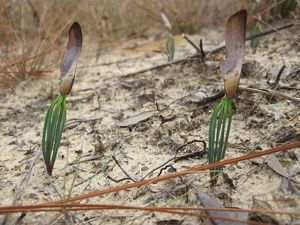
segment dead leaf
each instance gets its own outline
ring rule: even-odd
[[[267,202],[262,200],[257,199],[254,197],[252,198],[253,202],[252,208],[255,209],[271,210],[272,210],[272,209],[271,205]]]
[[[119,121],[114,125],[121,127],[129,127],[134,125],[140,122],[144,121],[157,114],[157,111],[149,111],[136,115],[132,117],[130,117],[121,121]]]
[[[276,154],[271,154],[266,157],[266,162],[269,167],[275,172],[280,175],[288,179],[289,179],[289,176],[287,170],[282,166],[280,162],[275,155]]]
[[[213,198],[211,197],[206,193],[199,190],[196,193],[197,196],[199,200],[204,207],[220,208],[224,208],[222,204],[221,204]],[[242,220],[247,220],[248,218],[248,213],[246,212],[237,212],[219,211],[207,211],[206,213],[211,216],[217,216],[229,218],[234,218]],[[244,224],[246,223],[241,223],[237,222],[227,221],[215,219],[212,219],[212,220],[215,225],[233,225],[231,224],[237,225]]]
[[[273,215],[257,213],[254,213],[249,216],[249,220],[257,222],[270,224],[279,225],[279,223]],[[254,196],[253,198],[253,202],[252,209],[259,210],[259,209],[264,210],[272,210],[272,209],[271,205],[267,202],[262,200],[256,199]]]

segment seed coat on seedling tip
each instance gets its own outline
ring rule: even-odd
[[[227,96],[233,97],[237,91],[240,79],[240,75],[245,52],[246,28],[247,14],[247,10],[241,10],[236,13],[229,18],[227,22],[226,30],[225,35],[225,40],[226,58],[221,63],[221,74],[224,81],[224,88]]]
[[[79,23],[75,22],[74,22],[69,31],[69,38],[66,50],[61,63],[60,70],[61,76],[60,91],[62,95],[68,95],[70,92],[72,88],[75,77],[76,68],[79,57],[81,52],[82,44],[82,32]]]

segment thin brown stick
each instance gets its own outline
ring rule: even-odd
[[[206,56],[206,54],[203,48],[203,41],[204,40],[200,39],[199,46],[201,55],[202,63],[204,63],[204,60]]]
[[[71,202],[90,198],[124,190],[130,189],[136,187],[140,187],[145,185],[154,183],[166,180],[174,179],[175,178],[184,176],[202,171],[208,170],[213,168],[220,167],[230,164],[255,158],[275,153],[280,152],[286,151],[293,148],[300,148],[300,141],[299,141],[288,144],[276,147],[263,151],[248,154],[234,158],[200,166],[193,167],[180,172],[165,175],[160,177],[150,178],[145,180],[114,187],[102,190],[92,192],[74,197],[68,199],[68,202]],[[51,204],[60,204],[63,202],[60,200],[51,202]]]
[[[240,85],[239,90],[246,91],[254,93],[259,93],[264,94],[270,96],[275,96],[281,98],[287,99],[292,101],[300,103],[300,99],[298,98],[286,95],[280,92],[275,90],[263,89],[256,89],[254,88],[242,87]]]
[[[228,208],[206,207],[194,207],[190,206],[176,207],[159,207],[161,206],[153,207],[145,207],[128,205],[108,204],[96,204],[88,203],[90,204],[78,203],[69,203],[65,204],[64,203],[60,204],[54,204],[32,205],[9,206],[0,206],[0,213],[10,210],[23,210],[31,211],[35,209],[61,209],[59,210],[70,208],[76,208],[81,209],[95,207],[95,208],[112,209],[136,209],[141,208],[150,209],[154,209],[177,210],[189,210],[210,211],[214,211],[235,212],[241,212],[258,213],[283,214],[293,216],[300,216],[300,212],[281,211],[277,210],[254,209],[234,208]],[[24,211],[17,211],[22,212]]]
[[[299,47],[300,45],[300,43],[296,41],[288,35],[281,32],[279,31],[281,30],[272,26],[266,22],[265,22],[259,18],[255,16],[251,16],[263,24],[270,27],[271,29],[285,37],[292,42],[298,45]],[[294,26],[294,23],[293,24]]]
[[[191,40],[190,39],[186,34],[182,33],[182,37],[194,48],[195,48],[195,49],[197,53],[201,53],[201,49],[199,48],[198,47],[195,43]]]
[[[122,171],[126,176],[127,178],[125,179],[128,179],[134,182],[137,181],[131,177],[122,166],[118,160],[117,160],[115,156],[112,156],[112,158],[117,165]],[[115,181],[115,179],[113,179],[110,177],[111,180]],[[124,180],[123,178],[122,180]]]
[[[49,204],[44,206],[44,208],[41,208],[42,206],[37,207],[37,205],[33,205],[29,209],[28,206],[21,206],[18,208],[14,209],[14,212],[29,212],[52,211],[74,211],[85,210],[83,211],[92,210],[138,210],[154,212],[159,212],[175,214],[183,215],[187,215],[205,218],[216,219],[220,219],[226,221],[236,222],[240,222],[248,224],[262,224],[255,222],[246,220],[242,220],[237,218],[230,218],[218,216],[209,215],[197,213],[182,212],[178,210],[186,211],[187,210],[210,211],[216,211],[239,212],[260,213],[279,214],[283,214],[293,216],[300,216],[300,212],[273,211],[275,210],[248,209],[221,208],[214,208],[208,207],[210,208],[194,207],[149,207],[131,206],[125,205],[103,204],[69,204],[55,205]],[[0,215],[2,213],[8,213],[8,209],[6,212],[5,211],[0,211]]]
[[[275,78],[275,79],[274,83],[269,83],[274,89],[275,90],[276,90],[279,84],[281,77],[282,74],[286,67],[285,65],[282,65]]]
[[[20,64],[27,62],[34,59],[45,55],[49,53],[58,49],[59,49],[57,46],[56,48],[48,49],[50,50],[45,50],[45,51],[33,56],[31,56],[27,58],[23,58],[23,57],[20,59],[18,58],[13,61],[8,63],[4,66],[0,68],[0,70],[1,72],[6,70],[6,69],[17,65]],[[35,70],[30,70],[33,71]]]
[[[175,214],[180,215],[186,215],[196,217],[213,219],[217,219],[232,222],[236,222],[255,225],[261,225],[262,223],[246,220],[244,220],[236,218],[229,218],[221,216],[217,216],[209,215],[202,213],[198,213],[182,212],[177,210],[171,209],[160,208],[152,207],[144,207],[132,206],[114,205],[110,205],[104,206],[106,205],[87,204],[85,205],[83,204],[79,207],[70,207],[67,205],[61,205],[63,206],[59,207],[56,205],[48,205],[48,207],[44,209],[40,209],[38,208],[27,210],[26,212],[54,211],[66,211],[93,210],[138,210],[154,212],[167,213]]]

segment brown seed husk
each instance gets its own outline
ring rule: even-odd
[[[226,80],[224,80],[224,86],[225,92],[227,96],[232,97],[236,94],[239,84],[240,77],[239,74],[234,74],[234,75],[230,77]]]
[[[229,18],[227,22],[225,36],[226,55],[226,59],[221,63],[221,72],[224,82],[224,87],[226,95],[232,97],[236,94],[239,84],[241,70],[245,51],[246,22],[247,20],[247,10],[240,10]]]
[[[72,88],[75,76],[73,74],[69,74],[63,78],[62,79],[60,85],[60,91],[61,95],[64,95],[65,96],[69,94]]]
[[[77,62],[79,58],[81,52],[82,44],[82,32],[79,23],[75,22],[74,22],[70,28],[69,31],[69,38],[66,50],[63,57],[60,68],[61,76],[60,91],[62,95],[68,95],[70,92],[72,88],[75,77]]]

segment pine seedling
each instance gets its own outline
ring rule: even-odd
[[[172,26],[169,20],[164,12],[160,12],[160,15],[163,23],[168,32],[167,37],[166,48],[169,62],[173,60],[174,59],[175,47],[175,41],[174,36],[172,32]]]
[[[81,52],[82,44],[82,32],[79,23],[74,22],[69,30],[69,38],[66,50],[60,66],[61,79],[60,86],[60,96],[55,99],[50,106],[47,112],[44,124],[42,142],[42,150],[47,172],[50,175],[52,175],[53,168],[60,143],[65,122],[66,118],[67,111],[66,104],[66,97],[70,92],[72,88],[75,77],[76,68],[77,62]]]
[[[241,10],[230,17],[227,22],[225,36],[226,56],[225,60],[221,62],[221,73],[224,83],[224,89],[226,95],[213,111],[209,127],[209,137],[208,160],[210,164],[224,159],[228,141],[231,126],[232,116],[233,97],[235,96],[238,89],[245,50],[245,38],[246,30],[247,10]],[[221,172],[222,168],[215,168],[210,171],[211,179],[211,184],[215,185],[217,181],[219,173]]]
[[[173,34],[170,32],[168,32],[167,39],[167,45],[166,43],[167,48],[168,60],[169,62],[173,60],[174,59],[175,47],[175,42]]]
[[[262,26],[258,20],[253,28],[252,27],[251,33],[252,35],[256,35],[262,33]],[[259,45],[259,39],[254,39],[250,41],[250,44],[251,48],[256,49]]]

